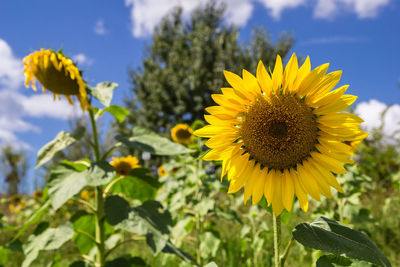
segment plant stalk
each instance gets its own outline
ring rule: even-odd
[[[281,220],[280,215],[276,216],[273,211],[273,223],[274,243],[274,267],[281,267],[280,253],[281,237]]]
[[[96,266],[101,267],[105,266],[105,240],[104,217],[104,202],[102,186],[97,186],[95,189],[95,193],[96,209],[95,218],[96,226],[95,224],[96,233],[95,238],[97,246]],[[101,160],[97,128],[93,112],[93,110],[89,108],[89,113],[92,129],[94,147],[95,161],[97,162]]]

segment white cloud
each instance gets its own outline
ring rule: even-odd
[[[282,11],[285,9],[291,8],[295,8],[305,4],[307,0],[257,0],[260,2],[265,6],[265,8],[269,9],[270,11],[271,16],[276,19],[280,19]]]
[[[21,60],[17,58],[13,55],[11,47],[7,43],[7,42],[0,38],[0,86],[8,88],[14,89],[18,87],[22,84],[23,80],[23,65]]]
[[[101,19],[99,19],[99,21],[98,19],[94,28],[94,32],[99,35],[104,35],[108,32],[107,31],[104,25],[104,21]]]
[[[372,99],[372,100],[358,104],[354,112],[359,115],[365,122],[361,125],[366,131],[370,132],[374,129],[382,126],[383,122],[383,132],[385,136],[389,138],[394,137],[400,137],[400,105],[396,104],[388,107],[387,105],[379,101]],[[386,109],[386,112],[382,119],[382,114]]]
[[[255,4],[259,3],[265,7],[273,18],[280,19],[282,12],[287,9],[293,9],[302,6],[313,9],[315,19],[316,18],[333,20],[338,13],[355,13],[359,19],[376,17],[381,9],[389,4],[390,0],[217,0],[218,3],[224,2],[226,5],[226,21],[237,26],[244,26],[250,18]],[[155,26],[160,22],[162,18],[170,12],[175,6],[181,6],[183,10],[183,16],[186,20],[196,7],[207,4],[208,0],[200,0],[196,1],[192,0],[125,0],[125,5],[131,8],[130,13],[131,13],[132,33],[134,37],[144,37],[152,34]],[[102,20],[98,21],[99,26],[104,27]]]
[[[377,16],[380,9],[385,6],[389,4],[390,0],[317,0],[317,3],[314,9],[314,16],[318,18],[329,19],[333,19],[341,11],[350,12],[356,14],[358,18],[362,19],[367,18],[372,18]]]
[[[170,12],[174,7],[181,6],[183,11],[182,12],[183,17],[187,19],[194,10],[198,7],[204,5],[209,1],[205,0],[200,0],[196,1],[190,0],[170,0],[166,1],[154,0],[125,0],[125,5],[132,8],[131,9],[132,33],[134,37],[143,37],[152,34],[155,26],[160,22],[162,18]],[[253,9],[253,5],[250,0],[220,0],[219,3],[225,2],[226,6],[226,17],[227,21],[241,27],[246,24],[251,15]]]
[[[81,65],[84,65],[89,66],[93,64],[93,60],[92,59],[87,57],[85,54],[81,53],[80,53],[78,54],[77,54],[73,56],[72,55],[72,60],[76,62]]]
[[[46,117],[65,120],[76,117],[82,116],[82,112],[78,101],[73,105],[69,104],[65,99],[58,100],[54,100],[52,95],[48,94],[43,95],[39,94],[28,97],[21,96],[20,102],[23,107],[24,113],[26,116],[35,117]]]

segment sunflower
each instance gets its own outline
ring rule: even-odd
[[[319,201],[321,194],[328,198],[332,196],[330,187],[343,192],[333,173],[342,174],[346,172],[343,163],[352,163],[351,157],[353,153],[352,147],[343,142],[348,141],[359,140],[367,136],[358,126],[363,120],[352,114],[341,112],[356,100],[356,96],[344,95],[348,85],[333,90],[340,79],[342,71],[337,71],[326,74],[329,64],[324,64],[312,70],[310,61],[308,57],[299,69],[296,54],[293,54],[284,70],[281,58],[278,54],[273,72],[269,74],[260,60],[255,77],[244,69],[242,78],[228,71],[224,72],[225,77],[232,88],[222,88],[222,94],[215,94],[211,96],[218,105],[205,108],[210,115],[205,115],[205,120],[210,124],[194,132],[197,136],[211,138],[205,143],[211,150],[205,155],[204,160],[223,160],[221,179],[226,175],[230,183],[228,193],[234,193],[244,187],[244,203],[252,196],[252,203],[257,204],[264,195],[276,215],[280,214],[284,208],[290,212],[295,195],[298,199],[301,207],[306,212],[308,208],[308,195]]]
[[[33,198],[37,200],[39,200],[43,198],[43,191],[41,190],[36,190],[33,195]]]
[[[171,135],[172,139],[174,142],[186,145],[190,144],[193,140],[192,135],[193,135],[193,131],[188,124],[178,124],[172,128],[171,131]]]
[[[167,170],[166,172],[164,167],[162,164],[158,169],[158,173],[159,177],[163,177],[167,175],[168,175],[168,174]]]
[[[87,201],[88,200],[95,197],[95,193],[94,191],[90,191],[86,189],[85,189],[83,190],[82,190],[80,194],[81,198]]]
[[[20,213],[23,208],[25,207],[25,203],[23,202],[21,197],[18,195],[14,195],[11,197],[11,201],[9,205],[9,209],[11,213]]]
[[[61,52],[57,52],[50,50],[41,49],[40,51],[36,51],[24,58],[23,62],[24,66],[24,72],[26,77],[25,84],[26,88],[30,85],[36,91],[36,80],[39,80],[43,87],[43,91],[48,90],[52,91],[55,99],[57,96],[60,100],[60,95],[64,95],[67,99],[69,103],[73,104],[71,96],[75,95],[80,102],[82,110],[88,109],[89,105],[87,100],[86,85],[81,76],[81,72],[70,59],[64,56]]]
[[[139,162],[137,158],[130,155],[126,157],[121,157],[119,158],[113,157],[113,161],[109,163],[112,165],[117,173],[121,175],[128,175],[132,169],[141,167],[142,166],[137,163]]]

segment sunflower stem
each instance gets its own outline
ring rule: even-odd
[[[101,267],[105,266],[105,240],[104,217],[104,204],[103,191],[102,186],[97,186],[95,189],[95,200],[96,204],[95,221],[96,225],[95,226],[96,233],[95,238],[97,246],[96,267]],[[96,123],[93,112],[93,110],[89,107],[89,115],[92,127],[93,141],[94,146],[93,146],[95,157],[96,162],[101,159],[98,139],[98,135]]]
[[[274,243],[274,267],[281,267],[280,253],[281,237],[281,219],[279,214],[277,217],[273,211],[273,223]]]
[[[280,257],[281,267],[283,267],[285,263],[286,258],[288,255],[290,249],[293,243],[294,239],[293,235],[292,237],[289,241],[284,251]]]

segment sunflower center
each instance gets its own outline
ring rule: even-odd
[[[52,91],[53,93],[67,95],[79,95],[79,86],[76,79],[72,80],[69,73],[65,69],[63,65],[61,69],[62,70],[58,70],[49,62],[48,66],[45,68],[42,66],[38,66],[34,72],[34,74],[38,79],[43,86],[48,90]]]
[[[190,138],[192,134],[187,130],[183,129],[179,129],[176,133],[176,137],[179,139],[184,140],[184,139],[188,139]]]
[[[249,109],[243,121],[240,131],[246,149],[255,160],[267,167],[281,170],[294,167],[308,157],[315,146],[317,138],[317,124],[310,107],[296,97],[291,95],[282,95],[273,95],[267,99],[262,98],[255,102]]]

